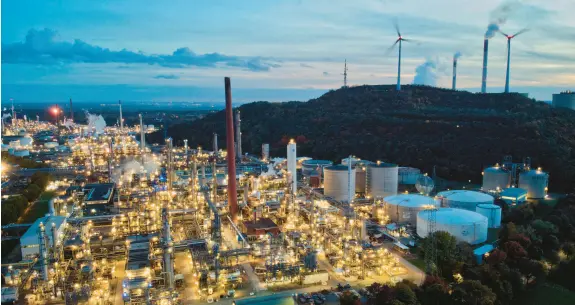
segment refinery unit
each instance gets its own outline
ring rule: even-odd
[[[176,146],[169,137],[163,145],[148,145],[145,141],[147,131],[140,115],[140,125],[124,126],[120,107],[119,126],[104,126],[100,116],[88,114],[88,124],[82,126],[66,119],[63,129],[47,122],[18,120],[3,128],[13,138],[2,149],[13,155],[26,149],[31,156],[49,165],[56,180],[51,183],[59,195],[51,201],[49,214],[32,223],[20,238],[22,261],[2,269],[11,287],[17,287],[28,300],[92,304],[118,303],[129,304],[176,304],[192,300],[211,302],[223,298],[241,298],[269,289],[280,289],[294,284],[326,286],[334,281],[345,282],[367,279],[381,282],[398,281],[404,277],[422,281],[423,272],[408,269],[401,255],[393,250],[393,245],[409,240],[416,241],[440,230],[449,232],[458,239],[476,245],[486,241],[488,228],[497,228],[501,222],[501,207],[493,203],[495,198],[505,198],[505,190],[524,189],[527,198],[544,198],[547,190],[548,174],[531,168],[527,163],[519,165],[509,162],[485,170],[482,190],[449,190],[431,196],[434,181],[418,169],[380,161],[370,161],[351,156],[342,159],[341,164],[297,156],[297,144],[293,139],[286,146],[287,159],[269,156],[269,144],[263,143],[261,158],[241,151],[240,112],[232,109],[230,79],[226,78],[226,150],[219,149],[215,133],[211,150],[190,147],[186,139],[183,146]],[[416,187],[417,193],[398,193],[402,187]]]

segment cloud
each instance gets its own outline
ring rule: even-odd
[[[176,80],[180,78],[180,77],[174,74],[162,74],[154,76],[155,79],[159,79]]]
[[[330,74],[327,72],[323,72],[323,76],[327,76]]]
[[[553,53],[546,52],[546,53],[535,51],[524,51],[524,53],[530,56],[536,57],[541,59],[553,61],[560,61],[575,62],[575,55],[569,54],[570,55],[565,54]]]
[[[268,71],[272,68],[276,68],[280,65],[262,57],[249,57],[233,56],[216,53],[197,54],[187,47],[183,47],[176,50],[171,54],[147,54],[141,51],[136,52],[125,49],[116,51],[90,44],[78,39],[72,43],[58,40],[58,33],[50,29],[37,30],[31,29],[27,34],[24,42],[2,44],[2,63],[11,64],[50,65],[73,63],[105,63],[158,65],[170,68],[181,68],[193,66],[214,68],[220,65],[242,68],[251,71]]]
[[[300,66],[306,68],[315,68],[312,66],[304,63],[300,63]]]

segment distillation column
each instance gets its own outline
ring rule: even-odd
[[[174,289],[174,269],[172,255],[173,257],[173,243],[171,239],[169,217],[169,215],[167,207],[162,208],[163,233],[163,264],[164,270],[166,277],[167,288]]]

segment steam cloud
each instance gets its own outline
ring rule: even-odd
[[[88,133],[94,130],[96,134],[100,134],[103,133],[106,126],[106,123],[103,117],[100,115],[91,114],[87,111],[85,112],[88,122]]]
[[[413,84],[420,85],[436,86],[437,80],[437,64],[435,60],[427,59],[423,64],[419,65],[416,69],[416,74],[413,81]]]
[[[453,58],[454,60],[458,60],[462,55],[462,53],[458,51],[454,54]]]
[[[490,20],[491,19],[489,24],[485,33],[485,39],[490,39],[500,30],[500,26],[504,24],[515,7],[517,7],[521,4],[517,1],[507,1],[498,6],[495,10],[491,12]]]

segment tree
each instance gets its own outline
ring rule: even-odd
[[[435,239],[435,243],[437,256],[437,264],[441,271],[445,276],[452,276],[454,271],[460,268],[462,262],[457,262],[455,259],[457,241],[454,236],[444,231],[438,231],[433,233],[432,234]],[[431,248],[431,237],[428,237],[423,240],[423,246],[424,256],[428,255]]]
[[[41,190],[45,190],[45,189],[52,178],[50,174],[42,172],[35,172],[31,177],[31,183],[38,185],[39,186]]]
[[[549,234],[553,234],[558,232],[557,227],[552,223],[541,219],[537,219],[531,222],[531,226],[536,230],[538,234],[544,236]]]
[[[356,294],[349,290],[342,292],[340,299],[340,305],[361,305],[361,301],[359,297]]]
[[[527,256],[527,252],[525,250],[518,242],[512,241],[507,241],[509,242],[505,242],[502,246],[503,251],[504,250],[509,258],[514,259],[523,258]]]
[[[526,279],[527,285],[533,286],[542,283],[545,278],[546,274],[546,270],[543,264],[539,261],[526,258],[519,258],[517,264],[517,268],[523,275]]]
[[[25,198],[26,197],[29,202],[32,202],[38,198],[42,191],[38,185],[34,184],[30,184],[23,192],[22,194]]]
[[[417,299],[416,295],[412,289],[408,284],[400,282],[396,284],[395,289],[396,298],[404,304],[409,305],[413,305],[417,304]]]
[[[489,255],[486,259],[486,262],[491,265],[496,265],[502,263],[506,260],[507,256],[506,252],[503,251],[499,249],[494,249]]]
[[[371,297],[368,300],[368,304],[378,305],[381,304],[387,304],[392,301],[395,297],[395,289],[388,285],[384,285],[377,283],[372,284],[365,289],[370,293]]]
[[[451,296],[451,300],[453,304],[478,305],[494,305],[496,300],[496,296],[490,288],[484,285],[480,282],[475,280],[466,280],[461,283],[454,286]]]

